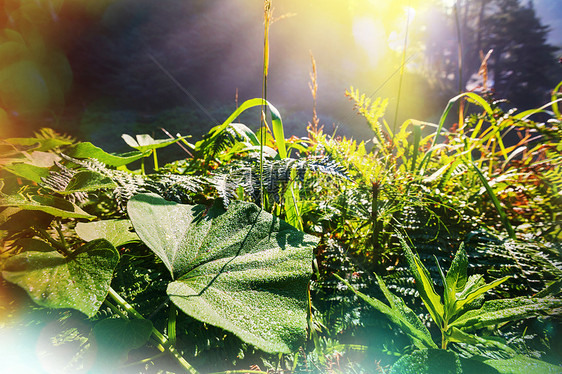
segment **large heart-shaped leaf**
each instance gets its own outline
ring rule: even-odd
[[[144,194],[133,197],[128,204],[128,212],[137,234],[162,260],[176,280],[169,284],[167,292],[174,303],[187,314],[201,321],[218,326],[235,334],[243,340],[265,351],[272,352],[291,352],[298,348],[304,337],[306,322],[307,286],[311,271],[312,250],[319,240],[302,232],[250,203],[233,202],[226,212],[219,203],[209,210],[202,206],[193,206],[169,202],[155,195]]]
[[[102,221],[98,221],[85,223],[81,222],[77,223],[75,230],[78,236],[85,241],[90,241],[102,238],[108,240],[112,245],[116,247],[132,242],[140,240],[137,234],[131,231],[132,225],[129,220],[104,220]]]
[[[43,306],[53,308],[74,308],[84,313],[89,317],[94,316],[107,295],[114,270],[119,258],[116,250],[108,241],[101,239],[86,244],[81,247],[70,257],[65,257],[55,250],[49,252],[37,251],[27,251],[10,258],[6,261],[2,274],[4,279],[23,288],[36,303]]]

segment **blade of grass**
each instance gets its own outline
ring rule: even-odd
[[[413,151],[411,169],[412,174],[415,170],[415,167],[417,158],[419,151],[419,146],[421,135],[421,130],[420,125],[414,123],[413,127],[414,137]]]
[[[562,80],[555,88],[552,93],[551,99],[552,103],[552,108],[557,118],[561,118],[562,116],[562,115],[559,109],[558,104],[562,99],[557,100],[560,90],[562,87]]]
[[[444,124],[447,117],[455,102],[464,97],[467,97],[478,103],[487,113],[493,119],[493,111],[489,104],[480,96],[474,93],[470,92],[465,92],[454,97],[450,99],[441,117],[435,134],[433,140],[432,144],[429,150],[425,155],[423,159],[418,168],[418,174],[423,176],[426,167],[430,160],[433,151]]]
[[[510,238],[515,239],[515,232],[512,227],[508,219],[507,215],[502,207],[500,202],[493,190],[489,184],[486,178],[476,164],[472,162],[471,164],[477,174],[479,178],[486,190],[486,191],[498,213],[503,224]]]

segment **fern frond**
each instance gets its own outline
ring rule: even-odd
[[[350,89],[345,91],[345,95],[354,102],[353,109],[363,116],[364,116],[374,133],[377,140],[381,145],[381,148],[386,152],[384,145],[386,141],[384,137],[380,120],[384,116],[388,103],[388,99],[382,99],[381,97],[377,97],[374,101],[364,94],[360,94],[358,90],[354,90],[352,86]]]
[[[118,186],[114,189],[113,194],[118,203],[119,209],[124,209],[128,200],[136,194],[152,192],[157,194],[168,200],[179,202],[189,201],[191,194],[201,191],[203,186],[210,183],[205,178],[196,176],[172,174],[160,174],[144,176],[130,173],[125,171],[112,169],[96,159],[76,159],[63,154],[60,156],[84,169],[98,173],[112,180]],[[64,169],[63,173],[57,172],[52,174],[46,184],[51,183],[57,183],[56,181],[66,177],[66,185],[77,171],[61,165]]]
[[[41,179],[45,187],[47,187],[55,191],[64,191],[67,187],[72,178],[77,172],[77,171],[68,168],[57,161],[55,161],[55,165],[58,167],[59,171],[50,171],[48,177],[42,177]],[[69,201],[73,203],[82,203],[86,201],[87,197],[87,193],[83,192],[76,192],[65,196]]]
[[[321,158],[291,159],[273,160],[265,159],[263,165],[263,174],[260,179],[260,166],[258,161],[245,161],[220,169],[211,176],[211,182],[227,207],[231,198],[235,198],[237,189],[241,186],[244,191],[255,203],[259,203],[261,199],[260,187],[263,183],[264,191],[268,197],[277,203],[281,203],[283,194],[288,184],[294,181],[291,176],[295,175],[300,182],[304,182],[307,170],[319,174],[329,175],[344,179],[349,179],[347,172],[340,164],[326,156]]]
[[[242,164],[237,167],[229,168],[213,174],[210,179],[211,184],[216,190],[219,195],[223,200],[225,206],[229,206],[230,200],[237,197],[236,193],[238,188],[242,187],[244,191],[250,195],[253,201],[259,200],[259,195],[255,196],[256,192],[259,192],[259,180],[255,174],[256,171],[249,165]]]
[[[72,143],[76,142],[75,138],[69,135],[65,134],[61,134],[55,131],[54,129],[43,127],[44,128],[40,128],[37,132],[34,132],[35,138],[44,140],[53,139],[60,140]]]

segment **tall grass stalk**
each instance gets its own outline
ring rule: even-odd
[[[410,7],[411,1],[409,1],[408,4],[406,22],[405,34],[402,55],[400,70],[399,83],[398,87],[397,100],[393,124],[393,134],[396,133],[396,127],[398,118],[399,106],[401,95],[403,79],[405,69],[406,59],[406,52],[408,40],[408,36],[410,19]]]
[[[551,97],[552,103],[552,108],[557,118],[562,118],[561,112],[560,112],[558,104],[559,101],[561,101],[556,99],[561,95],[560,91],[562,88],[562,80],[555,88],[552,93],[552,99]]]
[[[261,207],[264,207],[264,199],[263,172],[263,148],[265,141],[265,118],[267,94],[267,82],[269,66],[269,30],[272,17],[272,7],[271,0],[264,0],[264,31],[263,54],[262,86],[262,112],[260,118],[260,203]]]
[[[308,127],[308,132],[317,133],[319,130],[319,123],[320,121],[317,114],[317,100],[318,82],[317,77],[316,62],[311,51],[310,56],[311,60],[312,70],[310,73],[310,77],[309,88],[312,96],[313,102],[313,107],[312,109],[313,113],[312,122],[309,122]]]
[[[457,0],[454,5],[454,11],[455,21],[457,36],[457,43],[458,65],[458,94],[461,94],[463,91],[463,71],[462,73],[463,65],[463,57],[462,40],[461,27],[459,19],[459,14],[458,10],[459,6],[459,1]],[[458,115],[458,126],[461,136],[463,131],[464,113],[464,100],[460,100],[459,104]]]

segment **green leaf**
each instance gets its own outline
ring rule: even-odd
[[[562,373],[562,368],[559,366],[553,365],[549,363],[524,356],[520,355],[517,355],[509,359],[489,359],[484,361],[484,363],[498,370],[499,373],[504,374],[527,374],[531,373],[538,374],[546,374],[550,373],[554,374],[558,374]]]
[[[209,210],[202,206],[192,206],[169,202],[155,195],[141,194],[133,197],[128,204],[128,212],[137,234],[162,260],[176,280],[169,284],[167,292],[173,302],[188,315],[199,320],[222,328],[235,334],[243,340],[267,352],[290,352],[296,350],[304,339],[306,323],[307,287],[311,272],[312,251],[319,239],[299,231],[253,204],[239,201],[233,202],[226,213],[219,203]]]
[[[94,372],[100,371],[106,373],[111,368],[115,368],[115,366],[126,361],[129,351],[143,347],[151,336],[153,326],[151,321],[146,319],[137,319],[133,320],[119,319],[104,319],[96,324],[92,330],[95,338],[97,349],[97,361],[95,367]]]
[[[506,352],[513,354],[515,351],[502,342],[496,337],[482,337],[464,332],[455,327],[453,327],[448,329],[446,333],[447,341],[450,342],[455,342],[471,344],[481,344],[497,348]]]
[[[42,306],[53,308],[71,308],[81,311],[89,317],[94,316],[108,293],[114,269],[119,259],[118,253],[112,245],[105,240],[96,240],[82,246],[70,257],[65,257],[55,250],[48,252],[27,251],[7,259],[2,272],[3,278],[23,288],[34,302]]]
[[[246,139],[246,141],[250,143],[253,146],[260,146],[260,143],[254,132],[245,125],[241,123],[231,123],[231,126],[238,135]]]
[[[92,171],[82,171],[75,174],[71,179],[66,187],[64,191],[58,191],[62,194],[69,194],[77,192],[83,192],[96,191],[102,189],[113,189],[117,186],[111,179],[100,174]]]
[[[2,168],[18,176],[34,182],[39,184],[42,183],[42,178],[48,177],[49,173],[48,168],[36,166],[25,163],[13,163],[15,164],[8,165]]]
[[[416,287],[426,307],[435,323],[439,326],[443,326],[444,307],[439,296],[435,291],[432,280],[428,271],[422,263],[418,256],[414,254],[403,238],[400,238],[404,252],[409,264],[410,269],[416,282]]]
[[[272,119],[272,129],[275,140],[278,150],[279,155],[282,159],[287,157],[287,155],[285,143],[284,130],[281,116],[278,110],[271,104],[267,103],[269,107]]]
[[[53,249],[53,247],[45,241],[39,239],[31,238],[22,238],[17,241],[16,246],[22,248],[26,251],[47,252],[51,252]]]
[[[168,139],[162,139],[154,140],[150,135],[146,134],[142,134],[136,135],[136,139],[127,134],[122,134],[123,140],[131,147],[136,149],[141,152],[145,152],[150,151],[168,146],[181,140],[185,139],[185,137],[176,138]]]
[[[498,374],[497,370],[481,362],[474,359],[466,359],[461,357],[456,353],[451,351],[435,349],[425,349],[416,351],[409,355],[402,356],[392,367],[389,374]]]
[[[426,167],[429,162],[431,158],[432,153],[437,149],[437,142],[446,119],[455,102],[464,97],[466,97],[478,103],[488,114],[490,119],[494,121],[493,113],[492,109],[485,99],[474,93],[469,92],[465,92],[454,97],[450,99],[445,109],[440,118],[439,123],[430,148],[424,157],[422,161],[418,167],[418,171],[419,175],[423,175]]]
[[[96,159],[106,165],[116,167],[126,165],[137,160],[150,155],[150,151],[142,152],[137,151],[125,154],[117,155],[110,154],[104,151],[100,148],[88,142],[84,142],[76,145],[65,152],[66,155],[76,158],[91,158]]]
[[[411,309],[405,304],[403,300],[390,292],[387,288],[384,282],[379,276],[375,274],[378,283],[390,305],[390,307],[377,299],[364,294],[356,289],[347,281],[336,274],[333,275],[344,283],[348,287],[358,296],[378,311],[384,314],[406,334],[408,335],[416,347],[420,348],[435,348],[437,347],[433,341],[429,332],[425,326]]]
[[[58,197],[50,195],[38,195],[24,196],[20,194],[14,195],[5,195],[0,198],[0,206],[6,206],[17,207],[24,210],[42,211],[51,215],[64,218],[78,218],[93,219],[95,216],[88,214],[76,205],[68,201]]]
[[[9,138],[3,140],[6,142],[14,145],[27,146],[31,146],[35,145],[34,150],[39,151],[47,151],[60,146],[68,145],[72,144],[72,142],[60,139],[56,139],[52,138],[50,139],[28,138]]]
[[[461,292],[462,297],[458,297],[455,304],[455,311],[462,311],[463,308],[491,289],[506,281],[510,276],[506,276],[496,280],[488,284],[481,285],[481,286],[469,292]]]
[[[107,220],[84,223],[80,222],[76,225],[75,230],[78,236],[85,241],[91,241],[97,239],[105,239],[111,243],[114,247],[118,247],[122,245],[141,240],[138,236],[132,229],[132,223],[128,220],[123,219],[121,220]]]
[[[221,125],[215,127],[209,131],[210,136],[196,143],[195,147],[199,150],[205,149],[216,140],[221,133],[226,130],[241,113],[253,107],[268,105],[272,116],[272,126],[279,155],[282,159],[286,157],[286,151],[282,120],[278,110],[270,103],[268,101],[261,98],[255,98],[244,101]]]
[[[533,296],[538,297],[556,296],[562,293],[562,279],[558,279],[558,280],[552,282],[548,284],[548,286]]]
[[[7,232],[17,232],[29,230],[32,227],[47,229],[53,219],[53,216],[44,212],[23,210],[16,207],[10,207],[3,209],[0,213],[0,230],[4,230]]]
[[[296,187],[294,182],[290,182],[288,187],[284,193],[284,205],[285,217],[286,221],[294,227],[300,230],[303,230],[303,222],[302,217],[300,213],[299,205],[300,201],[298,188]],[[291,170],[291,180],[293,181],[297,179],[296,170]]]
[[[536,316],[562,307],[562,299],[552,298],[534,298],[519,297],[519,298],[494,300],[486,301],[480,309],[472,310],[466,312],[449,325],[466,331],[475,330],[488,326],[510,321]]]
[[[474,274],[470,276],[469,276],[466,283],[465,283],[464,287],[457,295],[458,298],[462,299],[466,298],[467,295],[472,292],[483,286],[485,283],[484,279],[482,274]]]
[[[465,249],[464,248],[464,243],[461,243],[461,245],[455,256],[447,273],[445,280],[446,285],[452,292],[456,293],[462,291],[467,282],[467,273],[468,261]]]
[[[508,234],[511,239],[515,239],[515,232],[512,227],[505,211],[502,207],[500,202],[486,178],[482,172],[475,163],[471,163],[485,189],[493,204],[496,209],[505,228]]]

